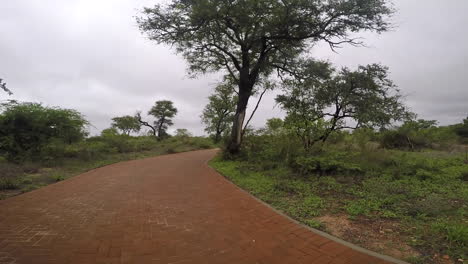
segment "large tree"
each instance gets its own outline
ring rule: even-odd
[[[131,132],[139,132],[141,128],[141,124],[135,116],[131,116],[127,115],[126,116],[116,117],[112,118],[112,122],[111,126],[122,131],[122,133],[126,135],[130,135]]]
[[[402,102],[399,90],[388,77],[388,69],[378,64],[360,66],[354,72],[345,67],[338,72],[327,63],[308,60],[299,64],[295,77],[284,81],[284,94],[278,96],[276,100],[287,113],[285,120],[286,126],[293,130],[302,140],[306,150],[319,141],[325,142],[332,132],[343,129],[353,129],[361,127],[381,128],[395,121],[402,120],[411,116]]]
[[[164,43],[172,46],[185,57],[193,74],[221,70],[230,75],[238,87],[238,98],[228,150],[232,153],[238,152],[241,146],[243,125],[249,99],[262,79],[266,78],[276,70],[280,74],[288,73],[295,60],[308,51],[311,46],[320,41],[326,42],[333,49],[344,43],[358,44],[355,33],[364,30],[374,31],[379,33],[389,29],[387,18],[393,11],[388,0],[219,0],[173,0],[169,5],[158,4],[152,8],[145,8],[143,12],[144,16],[137,19],[141,30],[158,43]]]
[[[234,89],[231,84],[227,83],[223,83],[215,87],[214,93],[208,97],[209,101],[205,107],[201,115],[202,121],[206,126],[205,131],[212,135],[216,144],[220,140],[223,133],[228,130],[229,126],[232,122],[232,119],[234,115],[236,105],[237,97],[234,92]]]
[[[167,130],[169,126],[173,125],[172,118],[177,114],[178,110],[174,106],[172,101],[166,100],[162,100],[160,101],[156,101],[154,106],[150,110],[147,114],[157,118],[152,125],[145,121],[143,121],[140,113],[137,113],[136,118],[142,125],[150,128],[154,136],[156,136],[160,140],[167,136]]]

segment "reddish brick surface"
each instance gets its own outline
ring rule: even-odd
[[[94,170],[61,182],[15,197],[0,202],[0,264],[41,263],[80,263],[124,264],[167,263],[182,264],[197,263],[268,264],[341,263],[345,264],[386,263],[381,260],[360,253],[316,234],[280,215],[236,187],[208,167],[206,162],[215,155],[214,149],[171,155],[120,163]]]

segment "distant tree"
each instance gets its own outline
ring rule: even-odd
[[[4,91],[10,95],[12,94],[11,90],[8,89],[5,82],[4,83],[2,78],[0,78],[0,89]]]
[[[313,61],[309,60],[302,63],[296,77],[285,81],[285,94],[277,96],[276,100],[287,113],[285,123],[290,128],[302,139],[305,150],[309,148],[319,141],[325,142],[333,131],[344,129],[354,129],[360,127],[383,127],[395,121],[404,119],[410,115],[402,103],[398,88],[388,78],[387,68],[377,64],[361,66],[355,71],[350,71],[347,67],[338,72],[327,63]]]
[[[69,109],[63,109],[55,107],[45,107],[40,104],[27,102],[21,103],[15,101],[11,101],[2,105],[3,111],[0,115],[0,153],[4,154],[10,159],[18,159],[38,155],[43,147],[52,141],[70,144],[81,140],[88,134],[86,129],[89,124],[79,112]]]
[[[386,148],[394,148],[405,149],[414,151],[419,149],[431,147],[431,144],[442,141],[441,140],[440,136],[451,137],[455,136],[451,133],[447,134],[441,134],[445,129],[441,127],[437,127],[437,120],[411,119],[404,122],[401,126],[390,129],[385,129],[381,131],[382,133],[380,139],[381,145]],[[448,133],[451,130],[447,130]]]
[[[173,102],[166,100],[156,101],[154,106],[149,110],[148,114],[156,118],[156,121],[154,121],[153,125],[145,121],[143,121],[140,113],[137,113],[135,117],[140,123],[142,125],[150,128],[153,135],[157,137],[160,140],[168,136],[167,131],[169,126],[173,125],[172,118],[177,114],[178,110],[173,106]]]
[[[183,129],[176,129],[175,134],[176,137],[186,138],[188,137],[192,137],[192,133],[190,133],[187,129],[181,128]]]
[[[284,125],[284,121],[280,118],[270,118],[272,119],[268,119],[266,123],[266,132],[269,134],[274,135],[280,132]]]
[[[462,123],[455,125],[455,133],[461,137],[464,138],[468,138],[468,117],[464,119]]]
[[[237,98],[235,95],[232,85],[224,83],[217,86],[213,94],[208,97],[209,101],[205,107],[202,113],[201,117],[202,121],[206,126],[205,131],[213,136],[215,143],[219,142],[223,133],[228,130],[229,126],[232,122],[234,115]]]
[[[112,136],[116,136],[120,134],[119,133],[117,129],[113,127],[111,127],[106,129],[105,129],[101,131],[101,136],[106,137]]]
[[[178,53],[182,53],[188,62],[192,73],[202,73],[221,70],[230,75],[238,87],[238,99],[228,147],[228,151],[234,154],[240,150],[244,120],[249,99],[261,80],[266,78],[276,71],[280,74],[288,74],[295,65],[295,60],[308,52],[310,47],[320,41],[326,42],[333,49],[344,43],[355,45],[360,43],[354,38],[359,31],[374,31],[380,33],[388,30],[389,26],[387,19],[393,12],[389,0],[346,0],[340,1],[298,0],[278,1],[280,0],[201,1],[173,0],[167,5],[158,4],[153,8],[144,8],[144,17],[137,19],[141,30],[158,43],[164,43],[175,47]]]
[[[111,126],[122,131],[122,133],[126,135],[130,135],[131,132],[139,132],[141,128],[141,124],[135,116],[131,116],[127,115],[126,116],[118,117],[113,118]]]

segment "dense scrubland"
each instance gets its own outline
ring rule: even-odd
[[[280,119],[268,120],[265,129],[250,130],[245,136],[242,154],[234,158],[226,152],[210,164],[236,184],[306,225],[323,230],[359,245],[415,263],[460,263],[467,258],[468,246],[468,224],[467,220],[468,204],[468,118],[462,123],[450,126],[437,126],[435,121],[420,120],[408,121],[400,126],[379,131],[364,128],[353,130],[335,131],[327,141],[314,145],[311,149],[305,150],[301,138]]]

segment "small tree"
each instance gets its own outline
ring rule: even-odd
[[[155,102],[154,106],[149,110],[148,114],[155,117],[157,121],[154,121],[154,126],[145,121],[143,121],[140,113],[137,113],[135,117],[141,125],[148,127],[151,129],[153,135],[156,136],[160,140],[168,136],[167,131],[169,126],[173,125],[172,118],[176,115],[178,111],[173,105],[173,101],[163,100]]]
[[[335,131],[347,128],[353,129],[360,127],[383,127],[394,121],[406,118],[409,114],[401,101],[401,96],[398,89],[387,76],[388,68],[375,64],[360,67],[355,71],[350,71],[347,67],[338,72],[327,63],[312,61],[308,60],[301,63],[296,78],[285,81],[285,94],[279,96],[275,99],[287,113],[285,123],[290,128],[300,137],[306,150],[319,141],[325,142],[331,134]]]
[[[4,83],[2,78],[0,78],[0,89],[4,91],[10,95],[12,95],[12,94],[11,90],[8,89],[5,82]]]
[[[139,132],[141,128],[141,124],[135,116],[131,116],[127,115],[126,116],[118,117],[113,118],[111,126],[122,131],[122,133],[126,135],[130,135],[131,132],[135,132],[135,133]]]
[[[234,115],[237,98],[234,93],[234,88],[229,84],[221,84],[216,87],[214,92],[209,98],[209,103],[205,107],[201,116],[202,121],[206,126],[205,131],[213,136],[215,143],[219,142],[223,133],[228,129]]]
[[[104,137],[109,137],[118,136],[119,134],[118,130],[116,128],[112,127],[105,129],[101,131],[101,136]]]
[[[284,121],[280,118],[270,118],[272,119],[268,119],[266,123],[266,133],[272,135],[276,135],[280,133],[284,125]]]
[[[183,129],[176,129],[175,134],[176,137],[185,138],[191,137],[193,136],[191,132],[190,133],[187,129],[181,128]]]
[[[455,125],[455,133],[461,137],[465,139],[467,139],[468,137],[468,117],[463,120],[463,123],[462,123]]]
[[[383,32],[389,28],[386,18],[393,12],[387,0],[346,0],[342,1],[302,0],[241,0],[199,1],[173,0],[169,5],[157,5],[153,8],[144,8],[145,17],[137,19],[141,29],[150,39],[173,46],[185,57],[189,64],[192,73],[204,73],[210,71],[223,71],[231,76],[238,88],[238,96],[228,149],[233,155],[240,150],[243,126],[248,102],[259,82],[276,71],[280,73],[289,73],[300,55],[308,52],[310,47],[321,40],[328,43],[332,49],[344,43],[360,44],[349,35],[363,30]]]

